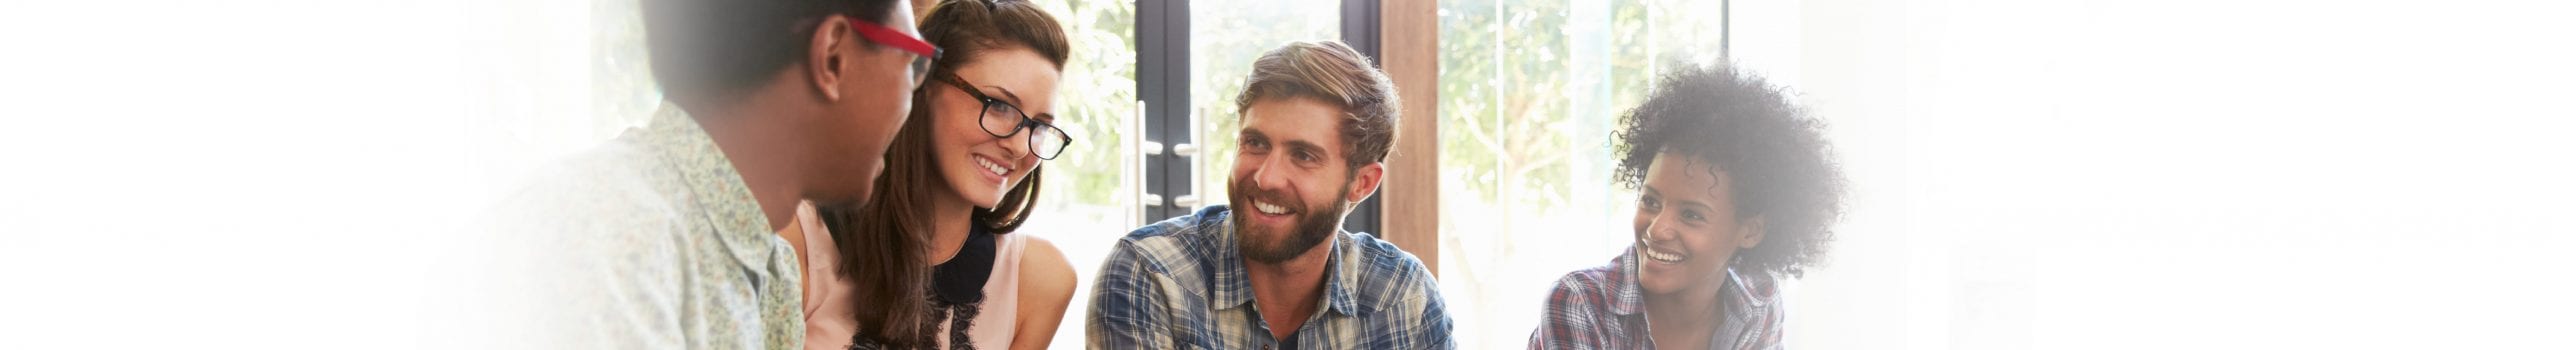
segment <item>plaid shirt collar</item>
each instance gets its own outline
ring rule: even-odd
[[[1750,278],[1728,267],[1725,272],[1726,282],[1718,293],[1723,322],[1710,338],[1710,349],[1758,349],[1775,347],[1781,331],[1776,327],[1784,315],[1776,303],[1777,293],[1774,281],[1766,277]],[[1611,287],[1610,297],[1605,301],[1608,312],[1635,326],[1622,329],[1626,333],[1619,335],[1649,342],[1650,326],[1642,315],[1645,311],[1642,288],[1637,280],[1637,265],[1642,263],[1641,256],[1631,247],[1628,251],[1612,261],[1603,282]]]
[[[1208,262],[1214,271],[1212,284],[1217,290],[1210,292],[1215,310],[1227,310],[1242,306],[1255,300],[1255,294],[1245,270],[1238,240],[1242,239],[1234,229],[1233,211],[1220,211],[1214,226],[1225,239],[1215,240],[1222,246],[1213,250],[1216,255]],[[1338,229],[1333,238],[1332,249],[1327,259],[1327,275],[1320,287],[1325,289],[1321,303],[1337,314],[1344,316],[1357,316],[1358,299],[1352,291],[1357,290],[1360,262],[1356,260],[1345,261],[1343,257],[1351,255],[1354,244],[1346,241],[1349,233]]]

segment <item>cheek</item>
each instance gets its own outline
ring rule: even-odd
[[[968,146],[983,142],[991,136],[980,131],[975,119],[976,115],[975,102],[961,103],[953,102],[954,99],[946,98],[932,106],[933,114],[931,125],[935,138],[936,147],[945,153],[964,152]]]
[[[1717,246],[1720,238],[1713,234],[1714,228],[1705,228],[1684,226],[1679,234],[1686,248],[1699,252],[1709,252],[1716,251],[1709,248]]]
[[[1638,239],[1642,239],[1646,235],[1646,231],[1648,228],[1648,222],[1651,221],[1651,217],[1645,214],[1639,213],[1631,223],[1631,227],[1633,228],[1633,233]]]
[[[1241,184],[1250,178],[1261,162],[1258,156],[1239,152],[1234,164],[1231,169],[1231,181]]]
[[[1310,202],[1330,205],[1346,199],[1351,185],[1349,179],[1324,174],[1339,174],[1339,170],[1330,169],[1317,171],[1308,181],[1317,181],[1319,187],[1311,187],[1320,190],[1310,191],[1304,196],[1313,197],[1325,197],[1323,198],[1309,198]],[[1332,201],[1313,201],[1317,199],[1323,199],[1328,197]]]
[[[1715,227],[1702,227],[1689,230],[1683,234],[1683,244],[1691,251],[1715,258],[1707,261],[1699,261],[1699,263],[1723,264],[1725,259],[1730,258],[1731,237],[1722,233],[1729,232],[1727,228]]]

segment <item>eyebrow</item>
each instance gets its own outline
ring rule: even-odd
[[[1703,209],[1707,212],[1716,212],[1716,210],[1713,206],[1703,202],[1685,199],[1678,202],[1685,206],[1694,206]]]
[[[1014,105],[1017,109],[1024,106],[1021,98],[1007,88],[996,85],[987,85],[987,87],[997,91],[1005,97],[1007,103]],[[1037,118],[1042,118],[1048,120],[1055,120],[1054,116],[1045,112],[1031,116]]]
[[[1312,153],[1323,155],[1329,155],[1325,148],[1303,140],[1291,140],[1284,143],[1293,148],[1304,149],[1312,151]]]
[[[1693,206],[1704,209],[1708,212],[1716,212],[1715,207],[1706,203],[1692,199],[1681,199],[1676,204],[1684,206]],[[1655,188],[1652,186],[1648,185],[1642,190],[1646,193],[1658,196],[1666,192]]]

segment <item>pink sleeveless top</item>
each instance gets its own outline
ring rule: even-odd
[[[808,288],[804,292],[804,311],[806,327],[805,350],[842,350],[850,347],[852,337],[858,328],[852,316],[856,306],[852,303],[851,284],[839,276],[836,264],[840,257],[836,244],[810,204],[802,203],[798,209],[797,221],[805,238],[807,263],[804,267]],[[995,260],[983,290],[984,298],[968,335],[978,349],[1009,349],[1016,331],[1019,295],[1019,271],[1024,235],[1018,233],[997,235]],[[952,324],[947,314],[940,328],[947,333]],[[937,339],[940,349],[949,349],[946,335]]]

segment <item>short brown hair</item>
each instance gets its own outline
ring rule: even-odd
[[[1307,98],[1332,104],[1349,114],[1340,124],[1342,137],[1346,145],[1343,157],[1353,166],[1382,162],[1392,148],[1400,109],[1394,86],[1383,73],[1371,66],[1368,59],[1341,42],[1333,41],[1311,42],[1303,41],[1291,43],[1265,53],[1254,62],[1252,71],[1235,102],[1239,116],[1255,102],[1267,99]]]

